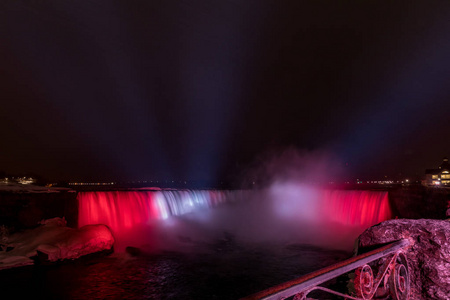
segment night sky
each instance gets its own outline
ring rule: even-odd
[[[228,1],[33,1],[3,0],[0,4],[0,171],[9,174],[34,173],[50,180],[224,180],[239,174],[260,156],[292,149],[304,153],[328,153],[335,163],[344,167],[346,176],[373,178],[423,175],[426,168],[436,168],[444,156],[450,156],[450,1]]]

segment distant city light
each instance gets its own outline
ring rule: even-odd
[[[112,182],[98,182],[94,183],[90,182],[70,182],[69,185],[76,185],[76,186],[80,185],[84,186],[85,185],[95,186],[108,185],[113,185],[116,183]]]

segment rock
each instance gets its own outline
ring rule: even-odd
[[[136,247],[129,246],[125,248],[126,253],[127,253],[133,257],[136,257],[142,255],[142,253],[141,249],[140,249]]]
[[[69,231],[65,232],[63,236],[59,236],[57,240],[50,243],[43,243],[38,246],[37,250],[42,252],[47,255],[49,261],[54,261],[66,259],[75,259],[85,255],[107,250],[112,248],[114,243],[114,238],[111,232],[107,226],[100,224],[95,225],[88,225],[84,226],[79,229],[73,229],[69,228]]]
[[[107,226],[101,224],[93,225],[87,225],[77,229],[66,227],[66,222],[64,218],[54,218],[40,222],[41,226],[36,228],[16,233],[5,238],[6,242],[0,245],[3,251],[0,251],[0,270],[20,266],[33,264],[33,260],[40,262],[54,262],[62,260],[72,260],[90,254],[111,250],[114,243],[114,238],[110,230]]]
[[[386,221],[369,228],[362,233],[359,238],[358,247],[360,250],[366,247],[387,243],[401,239],[409,239],[412,244],[405,252],[408,262],[411,284],[411,292],[410,299],[450,299],[450,221],[446,220],[440,220],[420,219],[416,220],[406,219],[398,219]]]
[[[49,227],[63,227],[67,226],[67,222],[65,219],[65,217],[59,218],[60,217],[56,217],[54,218],[41,220],[38,224]]]

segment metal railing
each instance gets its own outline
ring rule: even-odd
[[[285,299],[294,296],[294,300],[305,300],[308,294],[315,290],[319,290],[348,299],[358,300],[377,299],[388,299],[405,300],[409,299],[410,283],[408,265],[404,251],[410,244],[409,240],[400,240],[386,245],[379,248],[346,260],[295,279],[262,291],[245,298],[242,300],[265,299]],[[355,275],[354,284],[355,290],[354,295],[347,295],[318,285],[355,270]],[[372,267],[368,264],[379,261],[375,269],[377,272],[375,277]]]

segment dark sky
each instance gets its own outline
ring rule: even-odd
[[[214,180],[233,175],[261,154],[290,147],[304,151],[332,153],[339,164],[348,164],[346,172],[355,176],[422,175],[425,168],[437,167],[443,156],[450,156],[450,1],[226,1],[33,1],[3,0],[0,4],[0,170],[7,173],[37,173],[51,180],[130,180],[147,179],[194,180],[203,179]]]

